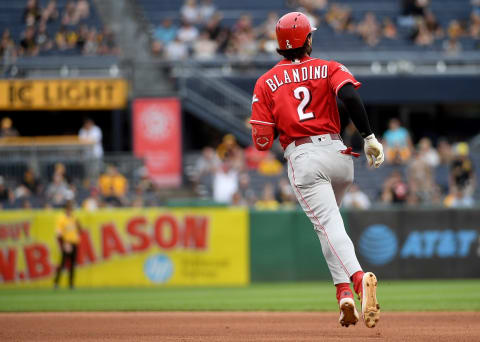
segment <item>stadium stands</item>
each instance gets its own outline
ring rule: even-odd
[[[460,22],[465,32],[468,28],[472,7],[469,0],[440,0],[432,1],[426,10],[431,11],[445,33],[424,46],[415,45],[411,39],[415,32],[418,24],[402,15],[403,11],[401,1],[394,0],[372,1],[339,0],[330,2],[328,6],[321,10],[312,10],[313,15],[319,19],[318,30],[315,34],[314,49],[326,51],[369,51],[373,50],[388,51],[441,51],[445,49],[445,42],[448,37],[448,28],[452,21],[456,20]],[[333,30],[326,20],[333,3],[345,7],[351,14],[350,20],[355,24],[361,22],[367,13],[373,11],[380,29],[385,18],[391,18],[398,31],[398,38],[394,39],[382,38],[374,46],[366,44],[362,40],[358,33],[345,31],[341,32]],[[252,18],[253,24],[256,28],[263,23],[270,12],[275,11],[279,16],[290,10],[299,8],[301,6],[287,6],[286,1],[267,0],[263,1],[247,0],[239,2],[224,0],[218,0],[213,2],[217,10],[222,13],[222,25],[232,28],[241,15],[246,13]],[[168,1],[138,0],[143,7],[146,15],[153,27],[158,26],[164,18],[173,18],[178,26],[181,20],[181,1]],[[478,40],[470,37],[465,33],[458,37],[462,49],[466,51],[478,49],[479,45]]]
[[[75,6],[79,3],[66,0],[61,0],[53,1],[45,0],[37,1],[38,13],[30,19],[26,13],[27,1],[0,1],[0,32],[3,33],[8,30],[17,50],[17,54],[21,56],[35,55],[46,56],[57,55],[66,56],[84,54],[108,54],[112,52],[107,49],[94,49],[87,52],[85,46],[89,38],[89,34],[95,35],[96,44],[100,46],[105,45],[109,45],[109,49],[112,50],[112,42],[108,41],[110,38],[106,32],[102,30],[102,24],[94,6],[92,5],[91,0],[87,1],[86,9],[84,15],[79,15],[78,19],[68,20],[65,18],[68,11],[75,12]],[[29,27],[33,27],[35,34],[35,40],[36,44],[40,45],[38,52],[22,52],[21,43]],[[45,33],[46,39],[52,43],[50,47],[44,42],[39,40],[39,31],[43,23],[47,24]],[[50,3],[56,4],[54,12],[57,13],[46,19],[43,18],[45,10]],[[60,38],[61,34],[65,35],[67,41],[65,46],[61,45]]]

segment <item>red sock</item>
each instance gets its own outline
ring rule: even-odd
[[[364,273],[363,271],[359,271],[355,273],[354,273],[352,277],[351,278],[354,285],[354,290],[359,296],[362,288],[362,281]]]
[[[340,301],[340,298],[348,297],[353,298],[353,294],[350,288],[350,284],[346,283],[340,283],[335,285],[336,287],[336,293],[337,301]]]

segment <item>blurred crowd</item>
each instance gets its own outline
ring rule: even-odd
[[[439,139],[435,148],[428,137],[424,137],[419,140],[416,146],[413,145],[409,131],[403,127],[398,119],[394,118],[389,121],[389,129],[383,134],[383,141],[387,163],[395,165],[404,166],[401,170],[394,170],[384,182],[380,198],[382,203],[406,204],[414,206],[419,205],[443,205],[447,207],[472,207],[474,203],[474,195],[476,187],[476,180],[474,164],[470,157],[469,146],[467,142],[457,142],[452,145],[445,139]],[[442,170],[446,170],[446,184],[438,184],[436,175]]]
[[[94,55],[117,54],[118,50],[115,44],[113,33],[110,29],[106,28],[99,30],[94,26],[88,26],[87,21],[91,14],[90,4],[88,0],[69,0],[62,12],[58,9],[56,0],[49,0],[45,7],[41,8],[37,0],[27,0],[21,20],[24,29],[20,37],[13,37],[8,27],[2,32],[0,44],[0,58],[13,62],[17,56],[33,56],[49,54],[51,52],[62,52],[87,55]]]
[[[463,49],[459,38],[467,37],[475,41],[477,48],[480,48],[480,0],[471,0],[472,9],[469,20],[456,19],[451,21],[443,28],[430,8],[430,0],[402,0],[402,13],[394,18],[388,17],[378,18],[374,12],[368,12],[361,18],[356,20],[349,5],[325,0],[288,0],[288,5],[293,9],[301,11],[308,16],[313,26],[326,25],[338,34],[346,34],[358,36],[369,46],[374,47],[384,40],[409,40],[414,44],[420,46],[431,46],[440,41],[446,54],[457,54]],[[240,16],[233,25],[225,25],[221,14],[212,0],[186,0],[180,10],[180,23],[170,18],[164,19],[160,25],[154,29],[152,50],[156,55],[173,60],[179,60],[192,56],[201,60],[207,60],[219,54],[241,58],[247,58],[263,53],[270,54],[276,51],[275,25],[280,16],[273,10],[260,25],[255,26],[251,15],[247,13]]]
[[[346,208],[368,209],[371,205],[380,206],[400,205],[417,206],[471,207],[475,205],[476,174],[468,143],[462,141],[453,143],[441,138],[433,142],[426,136],[414,144],[409,130],[402,125],[399,119],[394,118],[389,121],[389,126],[381,138],[385,151],[386,163],[372,174],[369,170],[363,157],[356,161],[356,182],[346,195],[343,204]],[[146,169],[142,167],[137,170],[134,178],[121,172],[123,165],[105,164],[103,159],[102,132],[92,119],[87,118],[79,132],[79,139],[93,143],[91,160],[81,177],[78,172],[82,166],[59,163],[50,166],[48,176],[40,178],[34,168],[28,168],[16,179],[9,179],[0,171],[0,208],[61,208],[71,199],[87,210],[95,210],[99,208],[131,206],[138,207],[165,205],[165,193],[152,182]],[[217,146],[205,146],[201,153],[187,163],[185,172],[188,182],[186,186],[197,198],[227,205],[252,207],[262,210],[272,210],[297,207],[297,201],[288,180],[286,167],[280,150],[259,151],[252,145],[244,148],[239,145],[233,135],[227,134]],[[350,124],[344,131],[342,137],[345,144],[358,152],[363,152],[362,140]],[[18,131],[13,127],[11,119],[4,117],[1,121],[0,139],[18,136]]]
[[[99,208],[128,206],[137,207],[160,205],[162,196],[158,194],[159,190],[149,178],[145,168],[139,168],[135,177],[135,183],[131,184],[127,176],[121,173],[120,168],[125,165],[106,164],[103,158],[102,131],[91,118],[86,118],[78,134],[78,140],[93,144],[88,164],[74,163],[73,164],[58,162],[47,166],[48,175],[41,177],[38,168],[17,166],[18,171],[24,168],[24,172],[15,172],[13,178],[11,172],[7,177],[4,165],[11,168],[16,166],[4,164],[0,170],[0,209],[63,208],[68,201],[74,201],[80,206],[88,210],[95,210]],[[11,118],[5,117],[1,120],[0,139],[19,137],[19,132],[14,128]]]
[[[446,27],[442,27],[432,10],[429,8],[430,0],[403,0],[403,10],[402,15],[399,20],[399,24],[411,29],[411,39],[416,45],[423,46],[431,46],[437,41],[441,41],[443,49],[447,54],[458,54],[462,49],[461,38],[470,38],[474,40],[479,48],[480,34],[480,0],[471,0],[472,7],[470,17],[465,21],[460,18],[451,20]]]
[[[344,200],[343,205],[350,208],[367,209],[373,204],[380,205],[438,206],[453,207],[471,207],[475,205],[474,195],[476,187],[474,163],[469,156],[469,145],[465,142],[450,143],[445,139],[439,139],[435,148],[428,137],[421,138],[415,146],[407,129],[403,127],[398,119],[394,118],[389,122],[389,128],[384,134],[381,140],[385,147],[386,165],[374,175],[366,175],[377,184],[381,172],[384,177],[383,185],[375,184],[374,194],[361,191],[371,185],[360,178],[351,188]],[[272,151],[264,152],[258,151],[252,146],[241,148],[232,135],[226,135],[217,147],[208,146],[203,149],[202,153],[189,173],[189,177],[198,195],[207,198],[212,198],[216,202],[254,207],[258,209],[273,209],[296,206],[297,202],[288,180],[284,162],[281,155],[276,156]],[[346,128],[343,135],[344,142],[358,151],[362,149],[362,139],[354,139]],[[367,172],[367,167],[364,160],[356,161],[357,171],[361,168]],[[438,183],[437,179],[444,177],[445,181]]]

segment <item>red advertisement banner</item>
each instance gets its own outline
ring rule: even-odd
[[[175,98],[146,98],[133,100],[133,129],[134,151],[136,156],[145,158],[146,165],[149,176],[157,185],[168,187],[180,186],[182,179],[181,171],[182,165],[181,143],[182,139],[181,132],[181,108],[179,99]]]

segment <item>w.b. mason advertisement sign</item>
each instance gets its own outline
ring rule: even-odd
[[[128,86],[127,81],[122,79],[61,79],[55,80],[51,79],[45,80],[34,79],[30,80],[0,80],[0,110],[94,110],[108,110],[125,108],[127,102]]]
[[[480,277],[480,210],[445,210],[439,209],[423,210],[401,209],[399,210],[353,211],[347,212],[350,231],[350,235],[356,247],[356,253],[363,268],[376,272],[384,278],[417,278]]]

